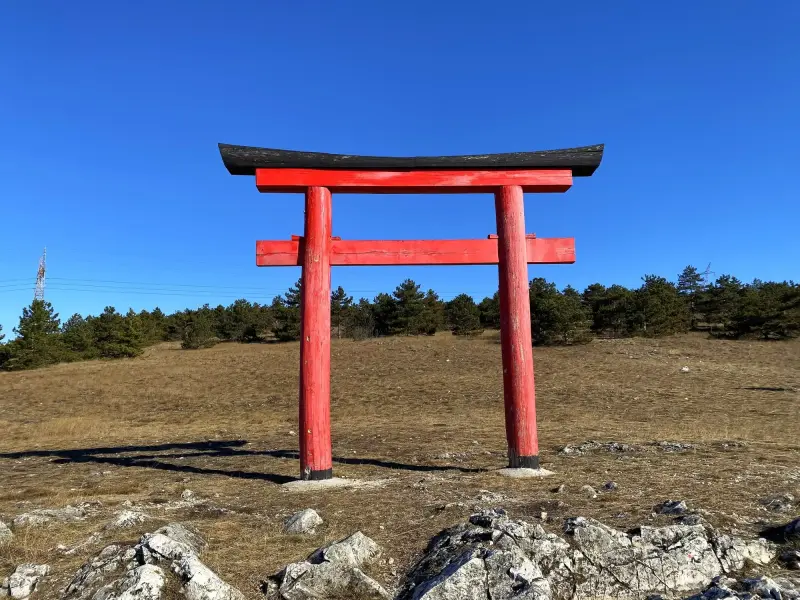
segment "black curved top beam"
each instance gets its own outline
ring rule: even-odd
[[[225,166],[232,175],[254,175],[256,169],[271,168],[336,169],[400,171],[419,170],[450,170],[467,169],[490,170],[540,169],[570,169],[574,176],[591,176],[600,164],[604,148],[603,144],[575,148],[529,152],[456,156],[420,157],[383,157],[306,152],[224,144],[220,143],[219,148]]]

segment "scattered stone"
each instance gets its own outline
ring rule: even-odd
[[[62,508],[56,509],[39,509],[19,515],[12,522],[14,528],[30,526],[39,526],[53,521],[62,522],[71,522],[83,520],[88,516],[89,512],[85,506],[73,506],[69,505]]]
[[[612,481],[609,481],[604,484],[604,489],[608,491],[613,491],[617,490],[619,486],[616,482]]]
[[[487,490],[480,490],[478,495],[475,499],[475,501],[480,503],[497,504],[504,502],[507,498],[502,494],[498,493]]]
[[[748,447],[750,443],[743,441],[723,441],[720,447],[724,450],[728,450]]]
[[[14,537],[12,532],[8,526],[2,521],[0,521],[0,545],[2,545],[10,543]]]
[[[678,516],[675,520],[675,524],[687,525],[692,526],[706,524],[707,522],[700,514],[694,513]]]
[[[588,485],[581,486],[581,490],[588,498],[592,499],[597,498],[597,492],[592,486]]]
[[[316,527],[322,525],[323,521],[317,512],[312,509],[304,509],[294,514],[285,521],[284,528],[284,533],[291,534],[314,534]]]
[[[570,456],[579,456],[598,451],[605,451],[613,453],[621,453],[636,452],[637,448],[627,444],[616,442],[599,442],[590,440],[577,445],[565,445],[558,454]]]
[[[688,366],[684,366],[679,370],[683,373],[688,373],[690,370]]]
[[[681,442],[667,441],[661,441],[656,444],[660,450],[667,452],[683,452],[695,449],[696,447],[694,444]]]
[[[262,584],[262,590],[269,600],[300,600],[308,598],[316,598],[355,597],[366,600],[389,600],[390,594],[377,582],[365,574],[361,569],[365,565],[377,560],[381,552],[379,546],[372,540],[359,531],[349,537],[317,550],[304,561],[288,565],[278,573],[265,580]]]
[[[550,490],[554,493],[564,493],[566,489],[566,488],[565,484],[561,484],[557,487]]]
[[[789,570],[800,570],[800,550],[794,549],[785,550],[781,555],[780,559],[786,566]]]
[[[130,528],[142,523],[148,519],[148,515],[137,511],[124,510],[117,514],[115,518],[105,526],[105,530],[124,529]]]
[[[29,563],[19,565],[11,575],[0,582],[0,596],[4,595],[9,596],[14,600],[23,600],[29,597],[35,590],[42,578],[49,574],[50,570],[49,565],[40,565]]]
[[[655,512],[664,515],[681,515],[687,512],[688,507],[685,501],[678,501],[668,500],[663,503],[655,507]]]
[[[789,512],[794,509],[795,499],[791,494],[782,494],[765,498],[761,500],[762,505],[768,510],[775,512]]]

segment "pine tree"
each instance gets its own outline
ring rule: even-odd
[[[701,293],[698,299],[698,309],[704,316],[711,329],[712,333],[716,330],[731,332],[734,315],[739,311],[739,306],[745,291],[742,282],[735,277],[728,275],[721,275],[715,282]]]
[[[393,293],[397,306],[397,326],[398,332],[408,335],[414,335],[422,333],[423,326],[422,319],[426,306],[424,301],[426,296],[420,289],[420,286],[412,280],[407,279],[397,287]]]
[[[635,324],[639,333],[649,336],[656,336],[687,332],[690,326],[691,316],[687,305],[678,293],[676,286],[661,276],[647,275],[643,277],[643,285],[635,292]]]
[[[493,329],[500,329],[500,317],[499,292],[495,292],[493,296],[484,298],[478,306],[480,313],[480,321],[483,327]]]
[[[343,288],[340,286],[331,293],[331,327],[336,333],[336,338],[341,338],[344,330],[348,312],[350,311],[353,305],[353,298],[347,295]]]
[[[140,355],[142,351],[142,339],[135,313],[131,311],[124,317],[117,312],[113,306],[107,306],[99,316],[91,319],[94,336],[94,346],[97,350],[98,356],[104,358],[113,358],[134,357]]]
[[[97,357],[97,350],[94,344],[94,334],[91,322],[85,319],[79,314],[75,313],[61,326],[62,340],[66,348],[73,354],[75,358],[84,359],[90,359]]]
[[[690,311],[691,323],[690,325],[691,329],[696,329],[699,318],[697,310],[697,301],[704,288],[704,282],[703,275],[693,266],[689,265],[678,275],[677,291],[685,301]]]
[[[534,278],[530,283],[529,289],[531,306],[531,331],[534,345],[585,343],[591,339],[589,332],[590,318],[581,296],[577,291],[570,287],[565,288],[564,292],[559,292],[554,283],[548,282],[542,278]]]
[[[277,297],[273,300],[271,308],[274,319],[273,332],[276,338],[280,341],[295,341],[300,339],[301,333],[300,307],[301,301],[302,277],[288,291],[283,298]]]
[[[60,321],[51,304],[43,300],[35,299],[29,307],[25,307],[18,326],[13,330],[18,336],[9,347],[9,357],[5,365],[5,369],[14,370],[36,368],[56,363],[65,358],[65,352],[59,333]]]
[[[393,296],[382,292],[375,297],[372,306],[372,312],[375,334],[381,336],[387,336],[397,333],[398,327],[398,303]]]
[[[592,323],[591,312],[586,306],[580,293],[570,286],[568,286],[559,294],[556,305],[557,310],[555,320],[557,334],[562,344],[578,344],[590,342],[592,338],[590,328]]]
[[[479,309],[472,297],[467,294],[460,294],[447,303],[446,310],[447,322],[451,330],[454,335],[475,335],[480,333],[484,330],[481,325],[481,314]]]
[[[2,325],[0,325],[0,369],[3,369],[5,365],[9,359],[11,354],[10,349],[10,344],[6,343],[2,343],[6,335],[2,333]]]
[[[193,349],[208,348],[213,346],[220,341],[215,335],[213,318],[210,310],[200,310],[193,313],[186,324],[182,337],[182,342],[181,347],[184,349]]]
[[[375,321],[373,311],[373,307],[366,298],[361,298],[358,303],[352,306],[347,312],[345,322],[345,331],[347,336],[355,340],[360,340],[370,338],[375,335]]]
[[[608,291],[603,284],[595,283],[588,286],[584,291],[581,298],[582,302],[589,314],[591,319],[591,330],[596,333],[602,332],[604,328],[604,324],[602,320],[601,309],[603,305],[607,300]]]
[[[748,336],[757,336],[764,340],[773,339],[786,339],[794,337],[800,328],[800,289],[792,282],[764,282],[756,279],[752,284],[744,287],[735,311],[732,315],[730,324],[731,332],[735,337]]]
[[[436,293],[430,288],[426,293],[422,301],[423,309],[413,327],[412,332],[417,335],[435,335],[438,330],[444,327],[445,319],[445,306]]]

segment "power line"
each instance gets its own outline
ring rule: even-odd
[[[49,277],[48,282],[58,282],[50,285],[47,289],[55,289],[81,291],[105,291],[129,293],[142,292],[167,293],[171,292],[195,295],[221,292],[226,295],[246,294],[255,295],[284,294],[288,289],[263,288],[256,286],[227,286],[203,284],[186,284],[124,281],[119,280],[85,279],[58,277]],[[347,289],[348,294],[370,294],[387,293],[391,290],[380,290],[374,289]],[[0,282],[0,288],[19,288],[21,283],[11,283],[29,281],[22,279],[16,280],[4,280],[8,283]],[[467,290],[447,290],[438,293],[442,295],[456,295],[470,291]],[[6,289],[1,291],[18,291],[14,289]],[[236,290],[235,294],[224,290]],[[56,284],[59,288],[50,288]]]

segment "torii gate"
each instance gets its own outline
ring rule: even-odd
[[[256,241],[256,266],[302,266],[299,419],[299,436],[301,480],[320,480],[332,478],[332,458],[330,424],[330,338],[331,266],[401,265],[471,265],[498,264],[505,418],[510,469],[539,469],[529,291],[527,264],[574,264],[574,238],[540,238],[525,234],[523,192],[564,192],[571,187],[573,177],[591,176],[602,161],[603,145],[548,151],[461,156],[395,158],[328,154],[218,144],[224,165],[232,175],[254,175],[259,192],[305,193],[304,235],[287,241]],[[495,197],[497,234],[482,240],[453,240],[351,241],[332,236],[331,193],[492,193]]]

